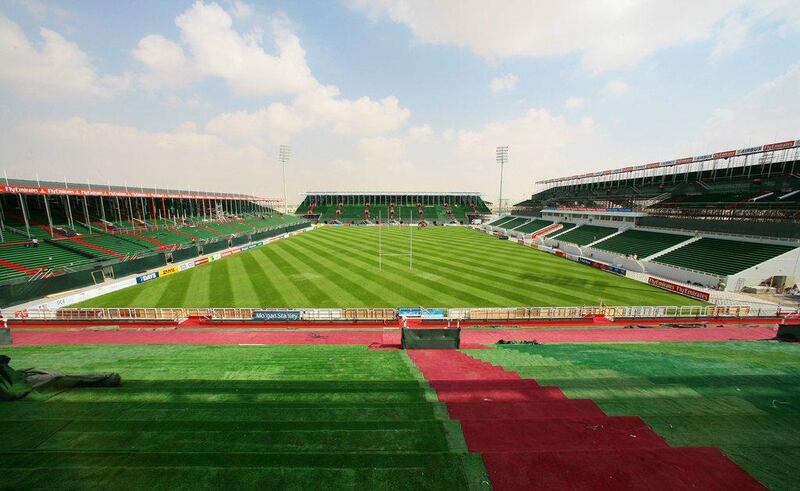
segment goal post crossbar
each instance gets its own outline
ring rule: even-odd
[[[409,270],[413,269],[413,216],[411,211],[409,211],[409,248],[407,253],[384,253],[382,247],[382,230],[383,226],[382,213],[383,212],[379,211],[378,224],[378,248],[377,255],[379,271],[382,271],[382,258],[385,256],[405,256],[409,257]]]

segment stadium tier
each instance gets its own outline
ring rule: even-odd
[[[478,193],[413,193],[391,192],[374,193],[308,192],[306,197],[296,210],[296,214],[321,223],[374,223],[380,220],[387,222],[425,222],[429,224],[463,224],[474,219],[480,219],[491,212]]]
[[[657,262],[722,276],[734,274],[790,251],[796,247],[771,244],[711,238],[703,238],[653,259]]]
[[[691,238],[690,236],[654,232],[641,230],[629,229],[620,234],[597,243],[592,247],[628,256],[635,256],[642,259],[651,255],[679,244]]]
[[[597,241],[603,238],[618,232],[618,229],[607,227],[588,225],[582,225],[572,230],[558,236],[556,240],[573,243],[580,246],[586,245]]]
[[[576,224],[567,222],[561,222],[557,225],[560,225],[560,228],[557,228],[550,232],[544,235],[544,237],[554,237],[561,234],[565,233],[576,226]]]
[[[532,233],[542,229],[554,223],[548,220],[534,219],[527,223],[514,229],[514,231],[524,233]]]
[[[522,225],[530,220],[529,218],[519,217],[515,217],[510,220],[498,226],[504,229],[511,230]]]
[[[646,211],[653,215],[684,217],[720,218],[737,217],[779,221],[800,220],[800,144],[795,141],[788,141],[731,151],[720,152],[699,156],[598,172],[577,176],[557,178],[538,182],[539,190],[528,199],[515,205],[514,213],[522,215],[535,214],[544,209],[562,206],[606,208],[625,208]]]
[[[133,264],[166,264],[173,256],[185,258],[204,250],[217,250],[283,229],[290,229],[307,223],[302,218],[283,216],[273,210],[267,201],[260,198],[238,195],[155,190],[140,190],[134,193],[119,187],[10,180],[0,191],[0,296],[6,296],[5,287],[11,288],[7,296],[12,297],[23,290],[26,299],[38,292],[48,293],[71,286],[83,286],[88,278],[94,281],[102,277],[92,274],[106,267],[104,274],[128,274],[137,270]],[[2,298],[0,305],[10,303],[14,298]],[[68,277],[81,277],[73,283]],[[23,289],[18,286],[25,282],[30,283]]]

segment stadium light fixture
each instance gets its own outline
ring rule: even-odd
[[[502,214],[502,201],[503,179],[503,169],[505,164],[508,160],[508,146],[497,146],[496,149],[496,160],[500,167],[500,186],[498,202],[498,214]]]
[[[284,216],[288,213],[287,203],[286,184],[286,175],[285,170],[286,164],[289,160],[291,152],[290,146],[286,145],[280,145],[279,150],[279,160],[282,164],[283,180],[283,188],[284,210]]]

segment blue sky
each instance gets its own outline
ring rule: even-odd
[[[283,2],[157,2],[0,0],[0,167],[12,177],[76,180],[248,192],[275,197],[281,193],[277,146],[284,143],[293,146],[288,174],[289,202],[306,190],[372,190],[481,191],[488,200],[497,200],[498,176],[493,147],[508,144],[511,158],[506,170],[505,195],[515,201],[529,195],[536,180],[800,137],[800,2],[787,0],[738,1],[573,1],[569,2],[364,0]]]

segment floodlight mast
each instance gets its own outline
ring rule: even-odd
[[[496,160],[500,167],[500,185],[498,203],[498,215],[502,215],[502,206],[503,174],[504,165],[508,160],[508,146],[497,146],[496,149]]]
[[[286,171],[285,173],[286,163],[290,160],[291,149],[289,145],[280,145],[279,150],[279,160],[282,164],[283,182],[283,189],[284,211],[284,215],[288,214],[288,209],[286,189]]]

